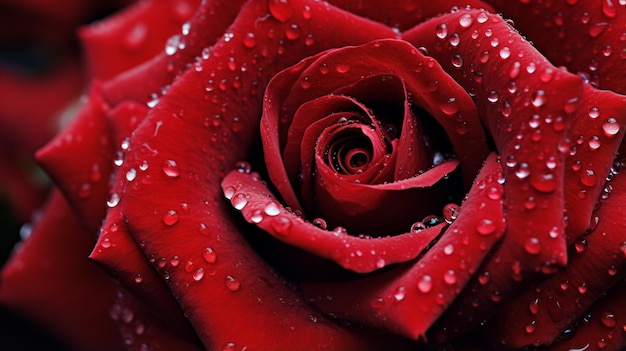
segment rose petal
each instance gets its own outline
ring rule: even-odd
[[[354,281],[326,283],[310,282],[301,286],[304,293],[314,304],[327,313],[331,313],[341,318],[382,328],[415,339],[423,337],[428,329],[454,300],[466,283],[477,270],[493,246],[498,242],[505,230],[504,217],[502,210],[502,188],[500,184],[502,169],[495,156],[489,157],[461,208],[460,214],[438,241],[415,263],[395,268],[391,271]]]
[[[479,0],[465,0],[461,1],[451,0],[427,1],[395,1],[391,2],[383,0],[353,1],[352,0],[331,0],[330,3],[336,6],[363,17],[369,18],[379,22],[384,23],[393,28],[398,28],[401,32],[412,27],[418,23],[441,14],[450,12],[453,9],[466,8],[468,7],[480,9],[492,10],[491,6],[484,2]]]
[[[193,338],[184,338],[171,332],[168,325],[164,325],[163,321],[153,314],[154,310],[148,310],[142,302],[120,289],[117,294],[117,298],[111,309],[111,318],[117,323],[127,351],[136,350],[136,351],[155,350],[174,350],[197,351],[205,350],[202,346],[199,341]]]
[[[626,282],[622,281],[606,293],[606,296],[597,301],[583,318],[577,322],[577,326],[561,336],[560,339],[550,348],[557,351],[588,350],[596,348],[604,350],[623,350],[626,345],[626,338],[624,329],[626,325]]]
[[[104,202],[108,195],[108,177],[111,173],[113,148],[111,133],[107,120],[106,115],[110,108],[108,104],[103,100],[99,84],[95,83],[92,87],[86,100],[72,123],[46,145],[37,151],[37,160],[50,176],[65,195],[73,209],[78,213],[78,217],[88,231],[95,233],[100,225],[106,209]],[[79,157],[82,155],[89,155],[89,157]]]
[[[120,202],[121,209],[127,215],[130,232],[140,242],[145,239],[144,252],[155,257],[171,257],[177,254],[185,264],[169,272],[171,287],[205,345],[209,347],[222,347],[234,342],[238,347],[264,345],[280,341],[281,345],[300,345],[304,336],[314,341],[321,348],[328,344],[338,348],[376,348],[339,326],[328,324],[324,318],[310,317],[313,313],[258,257],[239,234],[233,222],[229,221],[230,211],[222,197],[219,187],[220,173],[246,155],[257,129],[261,106],[261,97],[253,93],[257,83],[261,89],[276,71],[312,53],[347,42],[362,43],[389,33],[384,27],[364,21],[320,3],[311,4],[309,21],[301,18],[305,4],[295,1],[268,4],[251,2],[244,7],[224,38],[214,46],[210,58],[201,62],[202,71],[189,70],[173,84],[131,138],[129,152],[120,172],[136,168],[145,160],[150,167],[134,181],[139,187],[128,187]],[[333,26],[326,24],[349,21],[352,25],[340,38],[332,35]],[[311,28],[316,28],[316,41],[310,47],[303,43]],[[248,33],[255,33],[256,46],[243,45]],[[215,91],[208,95],[205,87],[210,78],[216,81]],[[283,19],[285,5],[293,17],[287,22],[277,21],[276,15]],[[221,124],[205,123],[218,114]],[[205,228],[210,238],[197,234],[199,228]],[[215,261],[203,253],[212,251],[216,256]],[[276,34],[274,38],[266,37],[269,30]],[[256,65],[263,65],[263,72],[257,71]],[[190,135],[185,141],[179,135]],[[150,175],[150,182],[141,184]],[[255,318],[250,318],[250,311],[254,311]]]
[[[243,216],[249,223],[253,223],[281,241],[327,259],[332,260],[346,269],[361,273],[371,272],[391,264],[409,261],[417,256],[439,235],[443,228],[443,223],[416,233],[411,232],[390,237],[368,238],[363,238],[340,231],[330,231],[317,227],[288,211],[278,203],[269,190],[259,179],[256,174],[233,171],[222,180],[222,187],[225,194],[230,200],[234,207],[241,210]]]
[[[267,89],[261,133],[268,171],[273,184],[277,187],[285,202],[291,205],[298,203],[289,176],[280,159],[281,150],[286,139],[288,125],[298,109],[306,102],[337,90],[360,80],[362,76],[370,76],[380,74],[393,74],[403,78],[408,91],[412,94],[411,104],[424,109],[439,122],[446,131],[461,163],[464,179],[469,185],[487,152],[487,148],[481,124],[478,119],[474,105],[466,92],[452,80],[448,76],[435,61],[422,55],[413,47],[405,42],[394,40],[382,40],[359,47],[347,47],[330,51],[307,59],[274,77]],[[363,60],[357,65],[347,65],[356,54]],[[448,107],[451,97],[455,108]],[[302,85],[303,80],[311,83]]]
[[[530,287],[522,294],[516,297],[514,301],[501,310],[500,314],[489,320],[488,324],[490,328],[485,333],[492,342],[506,341],[508,347],[521,348],[525,346],[549,345],[569,326],[583,315],[586,310],[616,283],[626,277],[626,227],[623,216],[626,200],[626,193],[617,192],[600,202],[601,206],[597,213],[600,219],[598,226],[590,233],[586,235],[570,248],[570,261],[565,269],[547,280]],[[616,188],[621,190],[626,184],[626,175],[619,174],[609,183]]]
[[[622,3],[610,0],[596,2],[580,1],[558,2],[549,6],[538,1],[523,1],[488,0],[505,16],[515,20],[515,27],[519,30],[545,55],[556,65],[563,65],[571,72],[585,75],[594,85],[604,89],[609,89],[622,94],[626,93],[626,67],[624,63],[626,43],[623,39],[623,24],[626,11]]]
[[[117,13],[98,22],[84,27],[78,32],[82,41],[91,77],[102,80],[106,80],[151,58],[156,54],[162,51],[165,40],[180,30],[180,26],[192,16],[199,3],[199,0],[178,0],[156,1],[149,0],[138,2]]]
[[[190,35],[183,35],[182,28],[179,37],[184,44],[182,49],[179,41],[179,46],[173,46],[175,39],[170,43],[170,51],[163,50],[161,54],[146,62],[117,76],[103,85],[104,94],[109,102],[116,103],[122,100],[133,100],[144,103],[148,102],[152,104],[156,102],[161,90],[171,84],[175,77],[191,67],[198,68],[197,59],[210,55],[211,47],[226,31],[237,15],[245,0],[211,0],[203,3],[196,11],[189,23],[188,28]],[[164,47],[165,43],[161,42]]]
[[[115,284],[98,267],[85,260],[96,239],[83,231],[80,223],[59,191],[53,193],[45,208],[43,216],[36,224],[30,237],[21,245],[16,253],[2,270],[0,289],[0,302],[43,325],[77,350],[96,350],[107,351],[123,349],[122,342],[114,324],[110,319],[108,312],[115,296]]]

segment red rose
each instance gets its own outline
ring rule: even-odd
[[[38,153],[37,158],[59,187],[31,236],[3,271],[0,298],[3,304],[43,324],[78,349],[343,349],[516,349],[536,346],[551,349],[622,349],[625,345],[626,234],[622,217],[624,199],[621,150],[626,112],[623,25],[626,4],[608,2],[590,4],[573,1],[557,5],[520,3],[432,2],[424,5],[270,0],[227,3],[190,1],[140,5],[85,32],[94,79],[88,96],[72,124]],[[132,50],[151,47],[170,34],[161,53],[148,49],[137,59]],[[183,26],[179,33],[162,30],[160,18]],[[119,283],[119,290],[92,262],[76,263],[88,256]],[[59,289],[51,296],[40,296],[40,283]],[[85,294],[93,297],[86,308],[78,309]],[[66,323],[54,324],[51,318],[66,314]],[[73,247],[59,246],[59,239],[77,244]],[[98,321],[98,330],[87,326],[90,319]],[[145,36],[136,19],[145,19]],[[496,13],[512,17],[516,27]],[[51,265],[59,275],[48,274]]]

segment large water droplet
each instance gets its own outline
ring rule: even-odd
[[[620,129],[620,126],[616,118],[611,117],[607,119],[606,119],[602,125],[602,129],[605,135],[609,137],[610,137],[614,136],[619,133]]]
[[[200,267],[192,274],[192,278],[196,281],[200,281],[204,276],[204,268]]]
[[[432,289],[433,285],[431,276],[429,275],[423,275],[418,282],[417,286],[419,291],[423,293],[429,293]]]
[[[110,208],[116,207],[119,204],[120,200],[120,196],[116,193],[112,193],[109,198],[107,202],[107,206]]]
[[[269,11],[272,16],[280,22],[284,23],[290,19],[293,15],[293,10],[291,6],[287,0],[269,0]]]
[[[481,235],[491,235],[496,229],[495,223],[490,219],[484,218],[477,222],[476,228],[477,232]]]
[[[164,160],[162,167],[162,170],[165,175],[171,178],[175,178],[179,176],[180,172],[179,168],[177,164],[174,160]]]
[[[217,258],[217,256],[213,248],[209,247],[208,247],[203,250],[202,255],[204,259],[207,263],[213,264],[216,262]]]
[[[449,270],[445,272],[443,278],[445,283],[449,285],[452,285],[456,283],[457,281],[457,279],[456,274],[454,270]]]
[[[246,195],[242,193],[236,193],[231,199],[231,203],[235,209],[240,210],[241,210],[247,205],[248,201],[248,199]]]
[[[524,245],[524,248],[527,253],[533,255],[538,255],[541,251],[541,245],[540,240],[534,237],[532,237],[527,239]]]
[[[443,39],[447,37],[448,33],[447,25],[445,23],[441,23],[436,27],[436,31],[435,32],[437,37],[441,39]]]
[[[536,190],[543,193],[550,193],[556,190],[556,180],[553,173],[547,173],[545,174],[533,174],[530,178],[530,185]]]
[[[166,55],[170,56],[174,55],[177,51],[181,42],[181,38],[179,34],[175,34],[168,39],[166,43],[165,50]]]
[[[597,176],[594,171],[590,169],[586,169],[581,173],[579,178],[582,184],[588,187],[592,187],[596,185],[597,183]]]
[[[235,292],[239,290],[241,288],[241,284],[239,280],[235,277],[231,275],[227,275],[225,279],[225,284],[227,288],[231,291]]]
[[[179,219],[179,215],[177,211],[172,209],[170,209],[163,215],[162,220],[165,225],[170,226],[171,226],[177,223]]]
[[[406,296],[406,288],[403,286],[399,286],[395,291],[393,295],[394,299],[399,302],[400,301],[404,300],[404,299]]]
[[[603,312],[601,316],[601,320],[604,325],[609,328],[611,328],[615,327],[617,323],[615,314],[612,313],[612,312],[607,311]]]

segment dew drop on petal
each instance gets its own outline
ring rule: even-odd
[[[452,285],[456,283],[457,281],[457,279],[456,274],[454,270],[449,270],[445,272],[443,278],[445,283],[449,285]]]
[[[619,133],[620,129],[620,126],[616,118],[611,117],[607,119],[606,119],[602,125],[602,129],[604,133],[607,137],[611,137],[614,136]]]
[[[404,300],[404,299],[406,296],[406,288],[403,286],[399,286],[395,291],[393,295],[394,299],[399,302],[400,301]]]
[[[327,224],[325,220],[321,218],[314,218],[312,222],[313,225],[321,229],[326,230],[327,228]]]
[[[135,283],[139,284],[143,282],[143,275],[141,273],[137,273],[134,277],[134,279]]]
[[[179,216],[176,210],[170,209],[163,215],[162,220],[165,225],[170,226],[171,226],[177,223],[179,219]]]
[[[540,174],[534,175],[530,177],[530,185],[536,190],[543,193],[550,193],[556,190],[557,184],[553,173],[547,173],[545,174]]]
[[[530,312],[534,315],[535,315],[538,313],[539,309],[539,300],[537,297],[536,299],[530,302],[529,307]]]
[[[180,34],[176,34],[172,36],[166,41],[165,51],[166,55],[170,56],[174,55],[177,51],[179,47],[181,40]]]
[[[291,221],[288,217],[284,216],[277,216],[271,223],[272,228],[279,234],[285,236],[289,234],[291,226]]]
[[[509,58],[511,54],[511,50],[507,47],[503,47],[499,52],[499,56],[503,59],[505,59]]]
[[[541,251],[541,245],[540,240],[534,237],[532,237],[527,239],[524,245],[524,248],[527,253],[533,255],[538,255]]]
[[[532,96],[531,101],[531,103],[534,107],[538,108],[544,105],[546,101],[545,91],[543,90],[537,90]]]
[[[119,204],[120,200],[120,196],[116,193],[112,193],[107,201],[107,207],[111,208],[115,207]]]
[[[213,264],[216,262],[217,258],[217,256],[213,248],[209,247],[208,247],[203,250],[202,255],[204,259],[207,263]]]
[[[470,27],[473,23],[474,19],[471,14],[467,13],[465,13],[459,17],[459,25],[464,28],[466,28]]]
[[[237,278],[231,275],[227,275],[225,279],[225,284],[227,288],[231,291],[235,292],[239,290],[241,286],[241,284]]]
[[[335,70],[339,73],[347,73],[350,69],[351,68],[350,64],[344,63],[337,63],[335,66]]]
[[[440,23],[436,28],[436,36],[441,39],[443,39],[447,37],[448,33],[447,26],[445,23]]]
[[[264,208],[264,213],[269,216],[276,216],[280,213],[280,209],[278,205],[274,202],[269,202]]]
[[[476,229],[479,234],[482,235],[487,236],[485,235],[490,235],[495,232],[496,228],[495,223],[490,219],[484,218],[477,222]]]
[[[254,48],[257,44],[256,38],[254,33],[249,32],[244,36],[243,41],[242,40],[244,46],[248,48]]]
[[[289,20],[293,15],[293,10],[291,6],[287,0],[269,0],[269,11],[272,16],[279,21],[283,23]]]
[[[597,176],[594,171],[590,169],[586,169],[580,174],[579,178],[581,183],[586,186],[588,187],[592,187],[596,185],[597,183]]]
[[[175,178],[179,176],[180,174],[179,168],[175,160],[164,160],[162,167],[162,170],[165,175],[171,178]]]
[[[417,284],[417,287],[419,291],[425,294],[430,292],[431,291],[433,286],[432,279],[430,275],[423,275],[419,280]]]
[[[192,274],[192,278],[196,281],[200,281],[204,276],[204,268],[200,267]]]
[[[603,312],[601,316],[601,320],[602,324],[609,328],[611,328],[615,327],[617,323],[615,314],[612,313],[612,312],[607,311]]]
[[[241,210],[247,205],[248,201],[247,197],[245,194],[241,193],[236,193],[231,199],[231,203],[235,209],[240,210]]]

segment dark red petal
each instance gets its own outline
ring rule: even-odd
[[[111,309],[111,318],[116,321],[125,346],[127,351],[136,350],[136,351],[155,350],[168,350],[201,351],[205,350],[196,338],[186,338],[171,332],[170,326],[165,323],[156,316],[153,309],[147,309],[145,302],[136,298],[120,289],[117,294],[117,298]]]
[[[570,133],[570,147],[566,156],[564,186],[567,221],[566,233],[569,245],[576,240],[590,228],[594,225],[592,215],[597,200],[606,187],[606,180],[610,175],[615,158],[626,131],[626,96],[619,95],[608,91],[594,89],[589,85],[585,85],[581,102],[572,119],[572,129]]]
[[[456,9],[470,7],[474,8],[491,10],[491,6],[480,0],[465,0],[461,1],[451,0],[425,1],[403,0],[393,1],[393,2],[382,0],[355,1],[351,0],[331,0],[330,3],[336,6],[358,15],[386,24],[391,27],[397,28],[402,31],[412,27],[418,23],[441,14],[450,12],[452,9]]]
[[[624,21],[626,17],[626,8],[623,3],[613,0],[591,1],[570,1],[550,3],[539,1],[488,0],[499,12],[515,21],[515,27],[555,64],[567,67],[570,72],[585,74],[593,84],[603,89],[609,89],[622,94],[626,93],[626,40],[624,40]]]
[[[626,223],[623,215],[626,210],[626,192],[616,191],[599,203],[600,208],[596,213],[600,220],[596,228],[570,247],[570,261],[565,269],[547,280],[529,288],[512,302],[502,309],[501,313],[488,322],[489,328],[485,334],[493,342],[505,341],[508,347],[520,348],[526,346],[549,345],[569,326],[583,315],[588,308],[616,283],[626,277]],[[609,184],[616,189],[626,189],[626,174],[618,174]]]
[[[65,195],[73,209],[77,212],[81,222],[86,226],[87,230],[95,234],[105,213],[105,200],[108,195],[108,183],[112,168],[113,141],[106,115],[111,107],[103,100],[99,84],[95,83],[77,115],[70,125],[59,134],[50,142],[37,152],[36,156],[38,161]]]
[[[339,230],[332,231],[319,228],[297,216],[280,205],[268,189],[255,174],[236,171],[232,171],[223,180],[222,187],[226,197],[230,200],[234,207],[241,211],[243,216],[249,223],[253,223],[281,241],[337,263],[346,269],[361,273],[371,272],[392,264],[408,261],[416,257],[438,236],[443,228],[444,223],[418,232],[411,232],[391,237],[369,238],[360,238]]]
[[[164,51],[166,41],[161,42],[162,53],[152,59],[121,74],[103,84],[104,94],[109,102],[115,103],[124,100],[133,100],[144,103],[151,101],[155,101],[154,98],[160,95],[160,91],[166,87],[180,74],[195,64],[197,58],[209,55],[211,47],[219,38],[223,36],[226,30],[236,17],[242,5],[246,1],[240,0],[213,0],[204,2],[195,12],[189,23],[189,34],[184,36],[181,29],[180,37],[184,44],[184,49],[178,48],[174,54],[170,55]]]
[[[492,313],[494,301],[509,297],[517,284],[541,272],[552,273],[551,265],[564,265],[567,259],[564,229],[564,154],[563,145],[567,145],[569,122],[578,105],[583,88],[581,79],[553,66],[537,51],[499,17],[482,11],[462,11],[429,21],[404,34],[407,40],[422,44],[466,90],[474,92],[477,105],[484,122],[490,131],[504,164],[504,195],[507,220],[507,234],[494,256],[480,271],[491,276],[489,283],[484,285],[475,280],[460,298],[457,306],[470,306],[461,310],[463,317],[453,312],[441,324],[451,331],[470,326],[468,319],[477,324],[484,318],[473,305],[479,305],[481,313]]]
[[[145,161],[149,166],[145,173],[139,173],[123,194],[119,205],[128,219],[129,230],[138,242],[145,240],[144,252],[155,257],[179,256],[183,264],[169,271],[171,288],[205,345],[212,348],[234,343],[240,348],[280,343],[285,349],[309,339],[318,348],[331,347],[351,349],[373,348],[377,346],[322,318],[310,317],[315,312],[301,301],[297,293],[290,290],[253,251],[239,232],[228,204],[221,195],[220,182],[224,172],[247,154],[257,133],[262,99],[257,89],[263,89],[271,75],[310,54],[349,42],[360,44],[390,33],[385,27],[365,21],[321,3],[311,3],[306,13],[303,3],[294,0],[288,3],[280,2],[251,2],[244,6],[225,37],[214,46],[209,59],[200,61],[202,70],[188,70],[173,84],[130,139],[129,151],[120,172],[138,167]],[[350,23],[340,37],[335,35],[336,23]],[[308,47],[304,41],[312,30],[315,34],[313,44]],[[244,45],[249,32],[255,35],[255,45]],[[205,86],[211,79],[215,80],[214,91],[208,92]],[[285,19],[285,13],[292,15],[284,24],[276,16]],[[217,114],[220,118],[218,124],[211,123]],[[311,15],[310,19],[303,18],[303,12]],[[273,38],[266,36],[271,30],[274,34]],[[190,35],[195,31],[192,24]]]
[[[163,50],[166,39],[180,31],[181,24],[190,19],[199,3],[199,0],[169,0],[163,1],[149,0],[135,3],[124,10],[93,24],[83,27],[79,32],[83,45],[90,72],[91,77],[104,81],[151,58]]]
[[[100,231],[97,242],[89,257],[101,266],[132,295],[144,303],[147,309],[157,318],[172,331],[188,339],[196,338],[195,333],[183,313],[176,300],[159,274],[153,269],[157,267],[163,271],[167,271],[171,267],[175,267],[182,263],[178,257],[167,258],[163,257],[146,257],[139,246],[128,232],[123,217],[117,206],[108,211],[106,219]]]
[[[109,308],[114,301],[116,286],[98,267],[87,260],[87,256],[95,241],[95,237],[86,233],[68,205],[59,192],[54,192],[46,207],[42,218],[37,222],[30,237],[18,247],[16,253],[2,270],[0,289],[0,302],[39,323],[74,347],[78,350],[99,350],[103,351],[122,350],[122,342],[114,324],[109,317]]]
[[[335,283],[323,283],[313,282],[303,284],[302,288],[306,297],[311,297],[314,304],[327,313],[331,313],[341,318],[376,326],[415,339],[423,337],[428,329],[452,302],[481,264],[493,246],[498,242],[505,230],[504,218],[502,205],[501,166],[493,154],[487,160],[462,206],[459,216],[444,233],[437,243],[415,262],[408,266],[402,266],[359,280]]]
[[[606,296],[597,301],[585,315],[576,323],[579,324],[559,339],[550,349],[557,351],[586,350],[598,349],[610,351],[620,351],[626,349],[626,282],[622,280],[620,283],[607,292]]]

